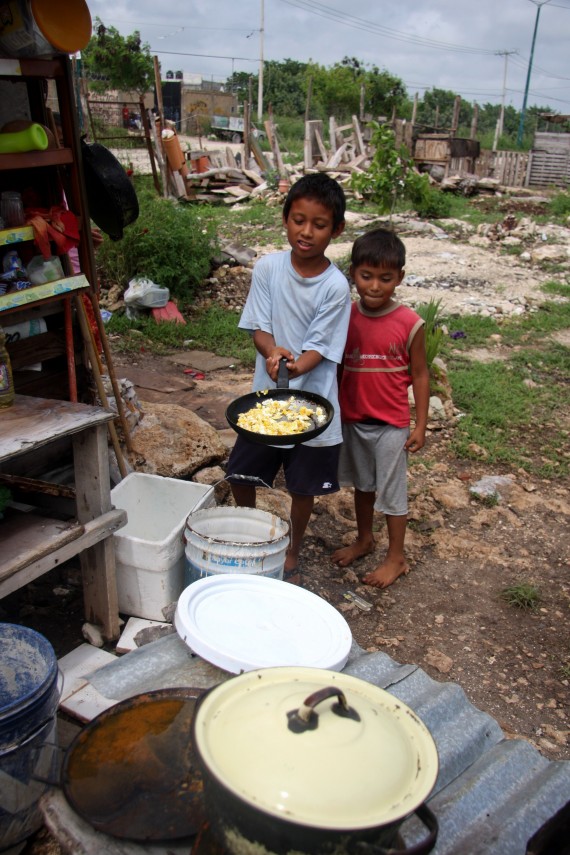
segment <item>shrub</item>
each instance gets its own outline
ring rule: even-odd
[[[409,190],[408,194],[410,200],[420,217],[427,219],[440,219],[449,217],[451,212],[452,205],[449,196],[444,193],[440,190],[434,188],[430,185],[428,175],[415,175],[413,180],[409,180],[408,184]]]
[[[126,289],[130,279],[136,276],[147,277],[162,287],[167,287],[172,295],[187,303],[192,303],[193,296],[210,269],[210,261],[216,250],[213,229],[208,219],[194,208],[156,196],[151,190],[143,189],[138,192],[140,211],[138,221],[125,228],[123,239],[115,242],[106,236],[96,255],[101,280],[108,284],[118,284]]]
[[[557,217],[566,217],[570,215],[570,192],[561,192],[552,198],[549,204],[549,207],[551,214]]]

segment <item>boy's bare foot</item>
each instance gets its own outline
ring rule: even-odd
[[[352,563],[357,559],[373,552],[375,547],[374,541],[363,542],[356,540],[353,544],[336,550],[331,557],[332,562],[337,564],[342,567],[346,567]]]
[[[373,571],[364,576],[362,580],[364,584],[379,588],[385,588],[392,584],[400,575],[406,575],[409,571],[409,567],[404,559],[395,559],[386,558],[382,564]]]

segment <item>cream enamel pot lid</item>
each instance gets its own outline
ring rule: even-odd
[[[430,794],[439,771],[436,745],[426,726],[412,710],[388,692],[350,675],[320,669],[284,667],[258,670],[239,675],[214,688],[202,699],[194,719],[195,748],[206,772],[241,799],[268,814],[312,827],[360,830],[397,821],[413,812]]]

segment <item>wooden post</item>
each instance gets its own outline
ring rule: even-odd
[[[269,116],[269,120],[264,123],[270,144],[274,159],[274,165],[280,177],[286,177],[286,174],[281,154],[277,140],[275,126],[273,119],[272,105],[270,103],[268,112]]]
[[[329,139],[331,154],[333,154],[338,150],[338,145],[336,135],[336,122],[334,116],[329,116]]]
[[[305,121],[305,125],[304,148],[304,170],[311,169],[313,166],[312,146],[311,133],[311,125],[309,121]]]
[[[470,137],[472,140],[476,139],[477,132],[478,118],[478,105],[479,104],[475,103],[473,109],[473,115],[472,119]]]
[[[156,165],[155,157],[153,149],[148,116],[143,98],[141,97],[139,102],[139,106],[147,150],[148,151],[152,172],[154,185],[157,192],[160,196],[161,190]]]
[[[312,89],[313,79],[311,75],[308,82],[306,102],[305,111],[305,124],[309,120],[310,114],[310,106],[312,95]]]
[[[455,99],[454,106],[451,131],[454,136],[457,132],[459,120],[459,116],[461,103],[461,96],[457,95]]]
[[[411,122],[412,128],[412,130],[415,124],[417,115],[418,99],[418,93],[416,92],[414,97],[412,113]]]
[[[160,70],[159,64],[157,55],[153,57],[155,84],[156,96],[158,112],[162,128],[164,127],[164,122],[163,103],[161,83]]]
[[[244,162],[243,167],[248,168],[249,161],[251,157],[251,153],[250,120],[250,101],[245,101],[243,105],[244,133],[243,141],[244,149]]]
[[[361,82],[360,91],[360,99],[359,116],[360,122],[364,122],[364,115],[365,93],[365,84]]]
[[[163,103],[160,70],[158,58],[155,54],[153,58],[156,96],[158,113],[159,127],[157,132],[155,121],[154,130],[156,135],[155,142],[157,150],[160,154],[161,159],[159,162],[163,186],[163,197],[168,197],[169,190],[168,169],[166,163],[166,158],[162,140],[162,131],[165,127],[164,120]]]

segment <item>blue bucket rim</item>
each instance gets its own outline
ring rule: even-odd
[[[7,704],[3,704],[0,699],[0,722],[3,723],[12,716],[28,706],[34,706],[32,699],[36,698],[42,704],[45,693],[52,689],[54,682],[57,682],[58,668],[57,658],[53,647],[47,638],[36,630],[17,624],[5,622],[0,622],[0,646],[4,640],[8,640],[8,632],[3,639],[3,633],[7,628],[12,634],[12,640],[18,635],[31,643],[35,642],[36,648],[46,661],[46,672],[39,683],[24,694],[20,695]],[[0,658],[0,668],[3,666]]]

